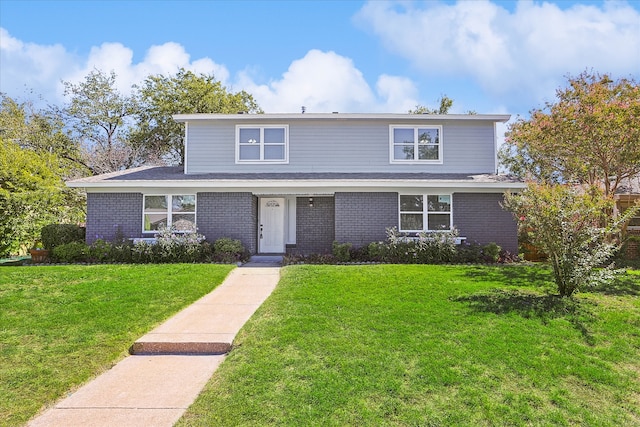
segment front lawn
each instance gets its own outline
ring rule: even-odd
[[[512,266],[455,266],[377,265],[373,266],[291,266],[283,269],[282,279],[275,291],[236,337],[235,347],[197,400],[180,421],[179,426],[240,425],[312,425],[335,426],[391,425],[476,426],[512,425],[517,426],[575,425],[614,426],[640,425],[640,274],[632,271],[611,289],[578,294],[574,300],[562,300],[544,293],[552,275],[542,267]]]
[[[53,403],[67,392],[108,368],[125,356],[128,348],[135,340],[173,314],[209,292],[220,283],[233,267],[226,265],[186,264],[164,265],[105,265],[81,266],[0,267],[0,425],[21,425],[46,405]]]

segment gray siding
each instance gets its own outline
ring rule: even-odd
[[[514,253],[518,253],[517,225],[512,214],[502,208],[500,204],[503,199],[503,194],[489,193],[453,193],[453,221],[461,236],[467,237],[469,242],[475,242],[482,244],[493,242],[498,244],[504,249]]]
[[[335,236],[337,241],[341,243],[351,243],[357,247],[369,244],[369,242],[386,240],[386,228],[398,225],[398,194],[393,192],[375,193],[359,192],[355,193],[335,193]]]
[[[198,232],[204,235],[208,241],[212,243],[218,238],[227,237],[240,240],[251,253],[256,253],[257,237],[257,198],[250,193],[220,193],[206,192],[197,194],[197,222]]]
[[[332,252],[332,246],[334,239],[334,222],[335,202],[333,197],[314,197],[314,207],[309,206],[308,198],[299,196],[296,200],[296,246],[294,252],[305,255],[310,254],[326,254]]]
[[[98,239],[102,239],[106,241],[112,241],[117,238],[131,238],[142,237],[142,211],[143,197],[141,193],[87,193],[87,202],[86,240],[89,245]]]
[[[494,124],[490,121],[476,121],[470,122],[441,120],[436,122],[431,120],[420,123],[415,122],[408,123],[400,119],[391,121],[332,121],[328,122],[297,120],[291,123],[260,121],[255,124],[289,124],[289,164],[235,164],[235,123],[228,121],[223,122],[207,121],[188,123],[187,148],[187,174],[218,172],[222,173],[243,172],[417,172],[442,173],[495,173],[495,141]],[[417,126],[422,125],[443,125],[443,164],[438,165],[422,164],[390,164],[389,151],[389,128],[392,124]],[[246,126],[252,123],[242,122]]]

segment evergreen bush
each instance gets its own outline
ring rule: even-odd
[[[74,224],[50,224],[43,227],[41,231],[41,240],[45,249],[52,250],[57,246],[74,242],[85,242],[85,228]]]

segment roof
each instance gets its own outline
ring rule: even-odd
[[[378,120],[386,121],[405,120],[422,121],[426,120],[437,121],[453,120],[454,121],[478,121],[507,122],[511,116],[503,114],[406,114],[380,113],[293,113],[271,114],[249,114],[245,113],[231,114],[220,114],[199,113],[195,114],[178,114],[173,116],[174,120],[178,122],[183,122],[201,120],[234,121],[267,121],[271,120],[292,121],[312,120],[339,121],[354,121],[361,120],[365,121]]]
[[[416,187],[501,188],[524,188],[524,183],[516,178],[505,175],[481,174],[396,173],[223,173],[184,174],[182,166],[163,167],[159,166],[146,166],[137,168],[73,180],[67,183],[70,187],[91,188],[168,187],[178,188],[182,187],[215,189],[220,188],[238,188],[253,189],[287,187],[305,188],[309,187],[342,188],[346,187],[373,188],[407,186]]]
[[[622,181],[618,186],[616,190],[616,195],[640,195],[640,175],[636,175],[636,176],[624,179]]]

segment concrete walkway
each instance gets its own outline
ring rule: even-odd
[[[29,422],[27,426],[34,427],[47,426],[82,427],[173,426],[199,394],[230,349],[237,332],[271,293],[279,280],[280,274],[278,259],[268,257],[254,259],[244,266],[233,270],[220,286],[135,342],[129,351],[133,354]]]

